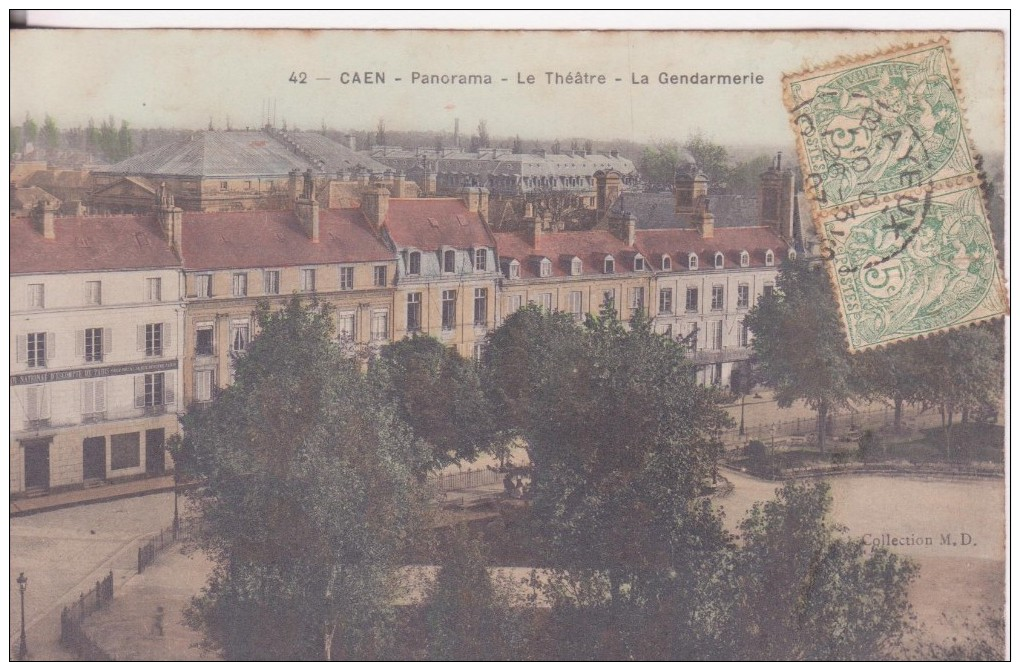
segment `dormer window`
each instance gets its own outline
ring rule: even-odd
[[[770,249],[768,249],[765,254],[765,266],[774,266],[774,262],[775,260],[773,251]]]
[[[456,270],[456,254],[454,250],[448,249],[443,252],[443,267],[444,273],[454,273]]]
[[[740,257],[740,266],[745,268],[749,266],[749,254],[746,250],[741,252]]]
[[[504,269],[504,274],[507,278],[514,279],[520,278],[520,262],[516,259],[512,259],[503,263]]]
[[[634,261],[634,271],[636,272],[645,270],[645,261],[644,257],[640,255],[635,256]]]
[[[661,267],[663,271],[671,271],[671,259],[669,255],[663,255],[661,262]]]
[[[698,256],[694,253],[690,253],[688,259],[689,270],[698,270]]]
[[[716,269],[720,269],[724,267],[724,255],[720,252],[716,252],[714,258],[714,265]]]
[[[604,274],[610,274],[615,273],[615,259],[611,256],[606,256],[604,260]]]
[[[796,252],[792,247],[788,252],[788,259],[791,260],[795,260],[797,256]]]
[[[570,261],[570,272],[572,276],[577,276],[581,275],[582,271],[582,260],[575,256]]]
[[[413,251],[409,253],[408,260],[408,275],[421,275],[421,253],[417,251]]]
[[[540,277],[549,277],[551,274],[551,261],[546,258],[542,258],[539,264],[539,273]]]
[[[477,248],[474,252],[474,266],[476,271],[483,272],[487,270],[487,250],[484,248]]]

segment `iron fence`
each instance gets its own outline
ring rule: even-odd
[[[486,468],[474,469],[460,472],[437,475],[429,479],[430,486],[442,491],[472,488],[500,483],[503,479],[503,472],[487,467]]]
[[[109,605],[113,598],[113,572],[111,571],[104,579],[96,582],[95,587],[86,593],[81,593],[78,600],[62,609],[60,643],[68,650],[76,654],[79,659],[100,660],[108,660],[113,659],[89,637],[83,626],[85,617]]]
[[[138,550],[137,573],[141,574],[146,568],[153,564],[160,554],[175,543],[191,538],[194,534],[197,527],[196,519],[182,519],[177,523],[160,530],[158,534],[151,536]]]

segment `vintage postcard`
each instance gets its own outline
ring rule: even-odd
[[[28,30],[12,30],[9,166],[10,646],[16,659],[1001,659],[1008,655],[1006,588],[1007,403],[1005,381],[1008,251],[1004,33],[998,31],[276,30]]]

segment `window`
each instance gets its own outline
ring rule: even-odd
[[[220,190],[223,191],[227,191],[228,189],[228,182],[226,181],[221,181],[220,184]]]
[[[46,367],[47,363],[47,359],[52,358],[54,350],[53,345],[53,333],[27,333],[27,350],[26,354],[27,366],[31,368],[37,368]]]
[[[44,284],[28,284],[28,307],[34,309],[40,309],[44,308]]]
[[[354,267],[340,267],[339,271],[340,275],[340,290],[351,290],[354,286]]]
[[[133,432],[131,433],[115,434],[111,436],[111,469],[114,470],[138,467],[140,466],[140,432]]]
[[[774,284],[765,284],[763,287],[763,298],[771,298],[774,294]]]
[[[195,277],[196,296],[199,298],[208,298],[212,296],[212,276],[209,274],[200,274]]]
[[[154,324],[139,325],[138,330],[138,347],[139,351],[144,351],[146,356],[162,356],[166,347],[170,344],[170,324],[164,324],[156,323]]]
[[[671,259],[669,255],[663,255],[661,261],[662,271],[671,271]]]
[[[146,278],[146,301],[156,302],[161,301],[161,278]]]
[[[487,326],[488,298],[488,290],[485,288],[475,288],[474,293],[474,326]]]
[[[312,268],[301,269],[301,290],[305,292],[314,292],[316,289],[316,270]]]
[[[710,346],[714,350],[719,350],[723,348],[723,320],[716,320],[711,322],[710,336],[712,345]]]
[[[196,370],[194,378],[194,400],[200,402],[209,402],[212,398],[213,382],[214,370]]]
[[[388,337],[388,310],[376,310],[372,312],[371,325],[371,341],[385,341]]]
[[[408,293],[407,298],[407,332],[417,332],[421,330],[422,321],[421,310],[421,293]]]
[[[196,331],[195,351],[196,355],[207,356],[214,354],[214,329],[210,326],[208,327],[199,327]]]
[[[135,405],[140,408],[157,407],[174,403],[173,373],[156,372],[135,376]]]
[[[544,257],[540,262],[540,277],[549,277],[551,274],[551,261]]]
[[[690,270],[694,270],[698,269],[698,258],[696,254],[690,253],[688,257],[688,264]]]
[[[665,314],[672,313],[673,309],[673,293],[672,288],[662,288],[659,293],[659,312]]]
[[[724,267],[724,257],[721,252],[717,252],[714,257],[714,266],[716,269],[720,269]]]
[[[747,251],[742,251],[740,255],[740,267],[749,267],[749,255]]]
[[[421,253],[416,251],[409,254],[408,263],[408,275],[420,275],[421,271]]]
[[[444,290],[442,293],[442,326],[443,330],[453,330],[456,324],[456,290]]]
[[[773,251],[770,249],[768,249],[765,254],[765,266],[774,266],[774,262],[775,260]]]
[[[443,269],[445,273],[454,273],[456,270],[456,255],[454,250],[445,250],[443,256]]]
[[[387,287],[387,266],[374,266],[374,285],[377,287]]]
[[[712,384],[717,385],[721,384],[722,380],[722,370],[723,366],[722,363],[714,363],[712,370]]]
[[[582,263],[581,259],[577,257],[573,257],[570,262],[570,272],[572,276],[576,276],[581,275],[582,271]]]
[[[102,304],[101,281],[87,281],[85,284],[85,304],[97,306]]]
[[[31,422],[45,421],[50,418],[49,396],[48,387],[44,385],[37,385],[35,386],[30,386],[24,389],[24,404],[26,419]]]
[[[547,311],[552,311],[552,294],[550,293],[540,294],[538,300],[539,305]]]
[[[247,273],[235,273],[232,278],[233,282],[232,292],[234,297],[242,297],[247,296]]]
[[[643,257],[639,255],[634,258],[634,271],[645,271],[645,261]]]
[[[346,339],[352,341],[356,341],[357,339],[355,320],[355,315],[352,311],[345,313],[340,313],[338,319],[338,334],[340,338]]]
[[[712,289],[711,309],[716,311],[724,309],[724,287],[721,285],[715,285]]]
[[[749,307],[749,284],[739,284],[738,287],[737,308],[744,309]]]
[[[244,189],[249,191],[252,187],[252,181],[250,180],[245,180],[244,185]]]
[[[511,315],[521,308],[523,304],[523,299],[522,295],[510,295],[507,299],[507,316]]]
[[[639,309],[644,308],[644,287],[633,287],[631,290],[630,309]]]
[[[487,271],[487,250],[484,248],[475,249],[474,259],[475,271]]]
[[[604,260],[604,274],[611,274],[615,272],[615,259],[611,256],[606,256]]]
[[[280,271],[275,270],[272,270],[264,272],[264,294],[279,294],[280,290]]]
[[[686,293],[686,303],[685,310],[688,312],[696,312],[699,310],[698,291],[698,287],[688,287]]]
[[[583,310],[582,306],[583,300],[583,294],[579,291],[573,291],[568,294],[568,305],[569,311],[576,321],[581,321],[583,318]]]
[[[746,321],[742,320],[740,323],[739,332],[739,343],[740,347],[749,347],[749,330]]]
[[[520,278],[520,265],[515,261],[509,265],[509,277],[512,279],[516,279]]]
[[[247,319],[246,320],[232,321],[230,327],[230,347],[232,352],[238,353],[245,352],[250,341],[250,323]]]
[[[81,382],[81,413],[88,416],[102,413],[106,411],[106,384],[104,380],[100,379],[94,380],[85,380]]]
[[[78,333],[77,341],[81,343],[80,347],[80,351],[76,351],[76,355],[83,355],[86,363],[103,362],[104,354],[109,351],[108,343],[104,343],[104,340],[108,340],[112,334],[112,329],[94,328],[90,328]]]

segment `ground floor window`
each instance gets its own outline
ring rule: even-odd
[[[111,436],[111,469],[115,470],[138,467],[140,466],[140,432],[133,432],[131,433],[116,434]]]

